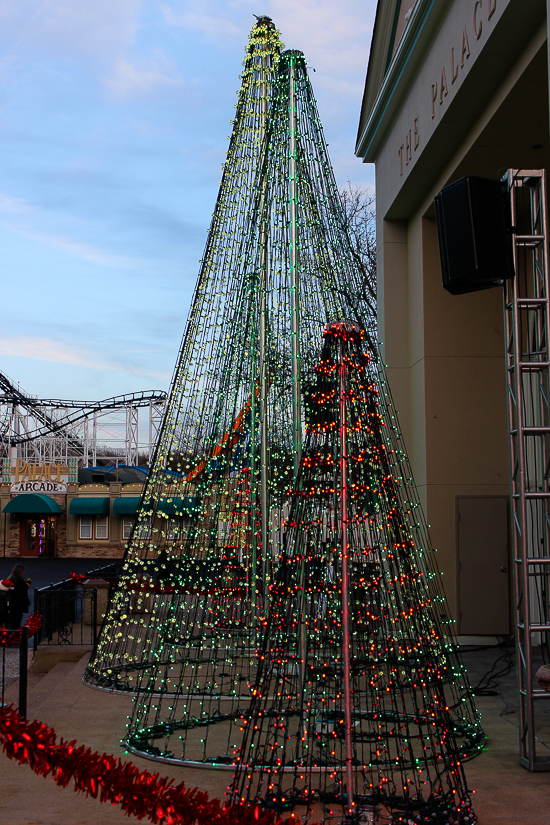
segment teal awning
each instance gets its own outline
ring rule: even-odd
[[[48,496],[40,494],[21,494],[12,499],[3,509],[3,513],[52,514],[56,514],[64,512],[57,502]]]
[[[125,497],[121,497],[114,500],[113,505],[113,513],[121,515],[135,515],[139,505],[140,497],[132,497],[129,496]]]
[[[75,515],[109,515],[110,506],[109,505],[110,499],[107,497],[82,497],[71,499],[69,507],[69,513]]]
[[[199,500],[199,497],[173,497],[171,498],[161,498],[158,504],[157,512],[170,517],[179,516],[187,516],[192,515],[196,511]]]

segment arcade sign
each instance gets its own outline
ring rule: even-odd
[[[11,492],[19,494],[26,493],[59,494],[67,494],[67,485],[72,468],[64,464],[45,464],[41,465],[29,463],[21,459],[16,459],[11,469]]]

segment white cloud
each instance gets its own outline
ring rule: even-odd
[[[7,212],[12,214],[16,213],[20,214],[29,211],[31,208],[27,201],[21,198],[0,193],[0,212]]]
[[[127,256],[112,254],[104,251],[88,243],[77,241],[66,237],[32,232],[27,235],[37,242],[45,243],[72,253],[87,260],[92,261],[101,265],[114,268],[125,267],[134,267],[142,265],[142,261],[140,259]]]
[[[200,33],[208,39],[222,42],[227,39],[242,41],[243,35],[242,27],[236,24],[229,19],[216,13],[219,9],[219,4],[199,0],[189,1],[178,5],[184,9],[176,11],[173,6],[164,3],[161,7],[164,18],[169,25],[186,28]],[[211,13],[206,10],[210,7]],[[251,26],[253,21],[251,17]]]
[[[143,259],[110,253],[94,245],[57,232],[53,232],[46,228],[53,218],[47,211],[36,208],[23,199],[0,193],[0,226],[6,230],[26,239],[37,243],[62,249],[84,259],[112,268],[143,268]],[[54,222],[57,216],[53,216]]]
[[[341,78],[342,87],[347,94],[356,94],[357,89],[362,87],[366,70],[375,6],[374,2],[365,2],[363,13],[358,15],[358,4],[353,0],[304,0],[272,0],[269,4],[271,16],[281,32],[286,48],[297,48],[303,51],[309,64],[319,72],[332,74],[335,81]],[[357,76],[357,85],[349,82],[349,75]]]
[[[55,59],[65,58],[80,64],[90,61],[97,66],[104,83],[116,98],[149,93],[160,87],[182,86],[183,82],[158,48],[152,56],[138,58],[135,53],[129,58],[131,51],[139,52],[138,36],[143,27],[139,17],[153,4],[145,0],[23,0],[0,4],[0,41],[6,44],[0,62],[0,71],[13,72],[13,65],[19,65],[19,72],[24,70],[17,60],[24,54],[26,63],[31,53],[38,59],[46,54]]]
[[[171,75],[163,71],[157,66],[150,66],[146,68],[140,68],[130,63],[125,59],[121,59],[115,66],[113,76],[104,79],[104,83],[116,98],[125,98],[130,96],[148,94],[158,91],[162,87],[166,88],[183,87],[185,84],[183,79],[175,74]]]
[[[89,261],[112,268],[143,268],[143,259],[109,253],[91,244],[72,239],[64,236],[39,231],[6,221],[0,221],[0,225],[20,236],[37,243],[61,249]]]
[[[29,336],[12,336],[8,337],[0,337],[0,354],[7,356],[16,356],[44,362],[84,367],[96,370],[148,376],[166,383],[169,379],[169,375],[141,369],[125,363],[115,361],[93,354],[81,353],[72,346],[58,340]]]
[[[139,12],[145,4],[144,0],[50,0],[19,0],[0,4],[0,25],[5,42],[9,43],[8,54],[18,50],[21,45],[54,52],[59,56],[83,56],[87,54],[107,54],[133,42],[139,26]]]

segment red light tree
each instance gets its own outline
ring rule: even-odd
[[[232,791],[235,800],[259,802],[268,808],[330,821],[332,816],[354,821],[469,823],[475,822],[461,762],[479,751],[484,737],[449,623],[439,574],[419,516],[419,507],[404,453],[393,446],[386,397],[376,364],[363,350],[363,333],[356,325],[341,323],[327,326],[322,354],[308,393],[307,432],[297,484],[293,490],[278,571],[271,588],[271,604],[250,708],[243,716],[243,742],[236,754],[237,768]]]

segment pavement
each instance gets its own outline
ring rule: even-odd
[[[477,704],[487,738],[483,753],[465,765],[468,784],[474,791],[474,802],[479,825],[550,825],[550,772],[530,773],[519,765],[518,742],[517,686],[512,646],[469,645],[462,649],[472,686],[478,688]],[[147,760],[125,752],[120,742],[125,733],[127,719],[131,712],[132,698],[91,689],[83,684],[82,677],[91,648],[42,646],[29,672],[28,719],[37,719],[51,726],[63,738],[131,761],[140,768],[185,782],[188,787],[198,787],[214,797],[223,798],[232,773],[215,769],[199,770]],[[117,808],[57,786],[51,780],[36,776],[28,767],[19,765],[0,754],[0,825],[63,825],[69,820],[87,825],[138,822]],[[22,560],[32,581],[31,590],[66,579],[70,572],[84,573],[115,560],[65,559],[30,559]],[[550,699],[537,704],[537,751],[541,756],[547,751],[550,758]],[[15,682],[6,690],[5,701],[17,704],[19,682]],[[0,565],[0,577],[7,576],[18,559],[5,559]]]
[[[480,756],[465,764],[468,785],[476,792],[473,797],[479,825],[550,825],[550,772],[531,773],[519,766],[517,713],[515,709],[515,680],[511,648],[465,648],[464,656],[473,686],[479,684],[484,694],[476,698],[487,737],[486,747]],[[232,777],[230,772],[213,769],[199,770],[165,764],[126,754],[120,744],[131,709],[132,696],[111,694],[89,688],[81,682],[89,654],[88,650],[70,650],[74,661],[56,661],[55,651],[47,651],[50,661],[42,654],[29,673],[28,719],[37,719],[53,727],[59,736],[132,761],[140,768],[171,777],[177,782],[184,781],[188,787],[197,787],[221,799]],[[87,825],[113,825],[137,821],[117,808],[57,786],[51,780],[36,776],[27,766],[21,766],[0,754],[0,822],[12,825],[61,825],[71,821]],[[541,720],[537,730],[541,752],[550,751],[550,702],[541,702]],[[6,691],[6,700],[17,702],[17,682]],[[492,667],[496,678],[485,677]]]

